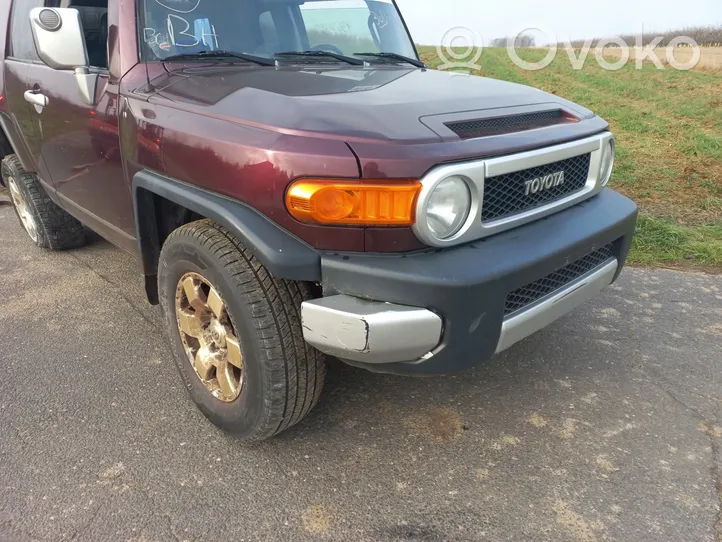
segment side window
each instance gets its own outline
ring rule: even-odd
[[[35,47],[31,31],[29,13],[34,8],[43,6],[43,0],[15,0],[13,6],[10,33],[10,56],[18,59],[34,61],[39,59]]]
[[[108,12],[108,0],[46,0],[46,5],[63,8],[72,8],[78,10],[82,24],[90,66],[98,68],[107,69]]]

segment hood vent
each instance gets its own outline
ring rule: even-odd
[[[565,123],[578,122],[579,119],[560,109],[557,109],[512,116],[491,118],[448,123],[444,124],[462,139],[478,138],[524,131]]]

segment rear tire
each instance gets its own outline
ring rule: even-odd
[[[38,247],[55,250],[62,250],[81,247],[87,244],[86,234],[81,223],[53,202],[46,193],[35,174],[25,171],[15,155],[9,155],[2,160],[1,171],[4,183],[8,187],[15,211],[21,224],[31,239]]]
[[[218,427],[248,441],[262,440],[283,431],[302,420],[317,402],[323,386],[326,368],[324,355],[307,344],[303,338],[300,315],[301,302],[313,297],[311,284],[274,278],[228,230],[208,219],[181,226],[167,238],[161,251],[158,276],[159,298],[177,367],[192,399],[207,418]],[[231,345],[240,351],[233,360]],[[184,323],[191,316],[194,324]]]

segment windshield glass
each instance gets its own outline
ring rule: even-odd
[[[144,7],[142,34],[144,59],[161,60],[171,56],[218,50],[272,58],[275,53],[298,51],[326,51],[350,56],[356,53],[389,52],[416,58],[414,49],[392,0],[216,0],[139,0]]]

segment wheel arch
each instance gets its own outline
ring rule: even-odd
[[[4,129],[2,125],[0,125],[0,160],[4,159],[7,155],[13,154],[13,149],[5,133]],[[7,188],[5,184],[4,178],[0,174],[0,186]]]
[[[209,218],[222,225],[234,234],[253,254],[273,276],[291,280],[317,282],[321,280],[320,254],[310,246],[285,230],[257,211],[246,204],[147,170],[142,170],[134,175],[132,183],[133,202],[139,252],[142,262],[148,300],[153,304],[158,304],[157,277],[160,251],[166,238],[174,229],[194,220]]]
[[[16,129],[11,123],[5,114],[0,114],[0,159],[11,154],[15,154],[19,159],[21,164],[26,171],[31,172],[35,172],[34,164],[29,153]],[[0,185],[4,185],[4,181],[0,178]]]

